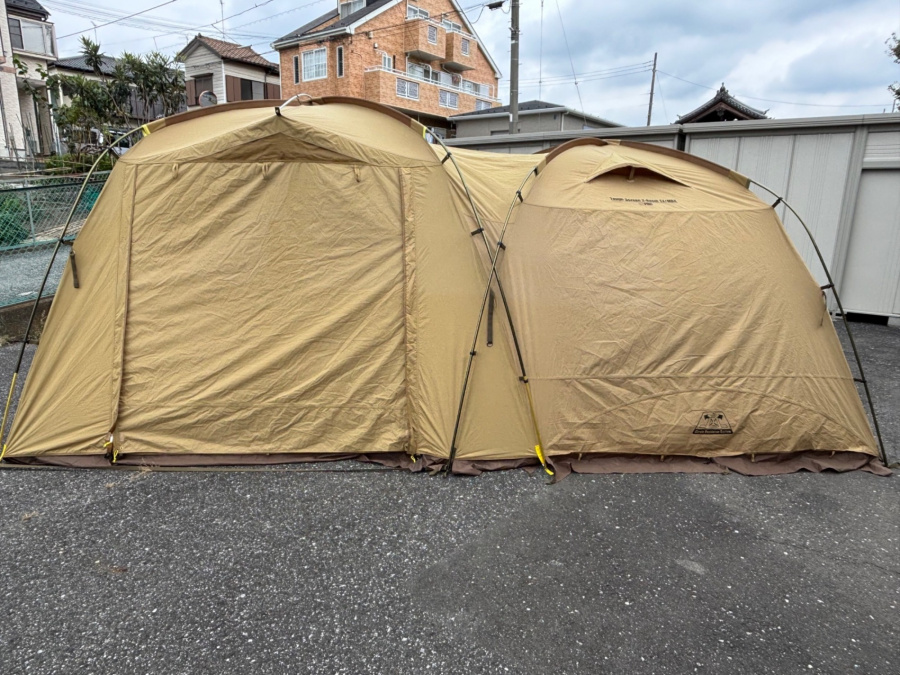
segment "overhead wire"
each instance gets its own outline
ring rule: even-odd
[[[159,38],[182,33],[188,33],[206,28],[212,28],[216,29],[219,24],[264,6],[275,0],[263,0],[263,2],[258,3],[253,6],[212,22],[199,25],[182,25],[177,27],[173,26],[173,30],[167,32],[159,33],[151,37]],[[264,38],[266,42],[257,44],[268,44],[269,41],[278,37],[267,34],[263,34],[243,32],[235,32],[235,29],[247,25],[264,21],[284,14],[313,6],[326,1],[327,0],[313,0],[281,13],[275,15],[236,26],[225,30],[226,34],[238,37],[242,36],[251,38],[255,37],[260,38]],[[93,30],[93,26],[92,28],[67,35],[61,37],[68,37]],[[130,17],[125,17],[108,23],[116,23]],[[178,0],[169,0],[162,5],[169,4]],[[52,3],[60,0],[48,0]],[[152,8],[143,11],[150,11]]]
[[[610,77],[615,77],[648,72],[652,70],[652,66],[649,62],[645,64],[638,64],[582,73],[578,73],[575,77],[581,82],[593,79],[604,79]],[[519,82],[553,84],[571,83],[574,79],[568,75],[562,75],[558,76],[521,79]]]
[[[93,30],[117,23],[127,19],[141,15],[158,8],[178,2],[180,0],[167,0],[164,2],[151,7],[102,24],[97,25],[90,28],[60,36],[56,39],[61,39],[89,32]]]
[[[664,122],[669,125],[669,118],[665,102],[665,98],[659,78],[656,78],[656,85],[659,91],[661,101],[665,117]]]
[[[575,86],[579,101],[580,111],[584,113],[584,107],[578,81],[571,52],[569,45],[565,28],[561,11],[559,4],[559,0],[555,0],[564,39],[574,79]]]
[[[543,46],[543,29],[544,7],[544,0],[541,0],[540,7],[540,27],[539,50],[539,64],[538,87],[538,99],[540,100],[542,96],[542,68]]]
[[[876,104],[822,104],[786,101],[757,97],[741,93],[736,95],[748,99],[781,104],[813,107],[834,108],[884,107],[884,103]],[[717,88],[694,82],[667,72],[657,69],[657,72],[680,81],[709,90],[715,91]]]

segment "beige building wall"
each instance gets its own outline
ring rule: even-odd
[[[3,126],[3,130],[0,134],[0,156],[6,158],[16,156],[15,148],[24,149],[25,144],[22,126],[19,122],[19,98],[16,77],[16,70],[13,64],[11,42],[9,34],[7,9],[4,2],[0,2],[0,41],[2,41],[2,53],[0,53],[0,114],[0,122]]]

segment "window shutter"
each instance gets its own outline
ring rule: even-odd
[[[281,97],[280,88],[281,87],[277,84],[266,83],[266,99],[279,100]]]
[[[196,85],[195,81],[192,79],[186,81],[186,90],[187,106],[193,106],[197,105],[197,98]]]
[[[241,100],[241,90],[240,79],[236,77],[226,75],[225,80],[226,98],[226,102],[235,102]]]

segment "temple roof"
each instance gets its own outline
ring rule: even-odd
[[[759,110],[739,101],[730,94],[723,83],[715,96],[694,110],[685,115],[679,117],[676,122],[678,124],[721,121],[744,120],[767,119],[766,111]]]

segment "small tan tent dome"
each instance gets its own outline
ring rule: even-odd
[[[523,157],[456,151],[451,163],[414,122],[370,104],[328,99],[282,109],[237,105],[174,117],[143,140],[118,163],[76,243],[80,289],[64,273],[8,440],[7,460],[80,463],[133,462],[201,464],[213,462],[286,461],[303,456],[422,457],[435,464],[453,455],[461,469],[479,461],[533,461],[539,432],[549,458],[623,456],[722,458],[840,450],[860,466],[876,455],[875,444],[819,289],[794,250],[773,210],[723,170],[684,156],[626,144],[577,144],[548,155]],[[508,227],[497,263],[501,288],[480,314],[496,243],[506,223]],[[522,383],[523,367],[533,392],[533,409]],[[505,295],[515,330],[515,341],[502,303]]]

